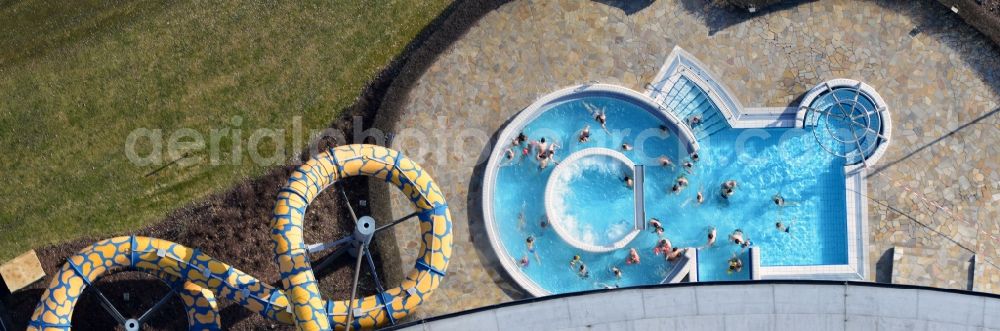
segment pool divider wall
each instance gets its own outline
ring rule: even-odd
[[[664,279],[659,284],[675,283],[679,283],[687,279],[688,282],[698,282],[697,261],[697,252],[698,248],[689,248],[677,261],[674,266]]]
[[[634,171],[636,164],[623,154],[617,151],[601,147],[592,147],[580,150],[571,154],[555,166],[546,185],[544,200],[546,214],[552,227],[562,240],[573,247],[590,252],[603,253],[625,248],[641,231],[640,225],[645,224],[644,213],[639,214],[638,209],[641,202],[635,201],[634,225],[632,230],[621,239],[609,245],[596,245],[580,241],[564,228],[562,219],[554,207],[559,200],[558,193],[555,189],[556,183],[562,173],[578,160],[592,156],[605,156],[615,159]],[[641,196],[642,187],[636,182],[634,186],[634,196]]]
[[[751,247],[749,253],[749,260],[751,279],[754,280],[761,280],[760,271],[760,247]]]

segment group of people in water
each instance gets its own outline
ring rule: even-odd
[[[515,162],[518,149],[521,155],[520,160],[532,156],[542,171],[551,163],[558,163],[555,159],[556,150],[562,146],[553,141],[548,141],[544,136],[536,140],[532,140],[522,132],[512,140],[505,153],[507,161]],[[665,235],[664,222],[656,218],[651,218],[648,225],[659,238],[652,250],[655,256],[663,256],[664,261],[674,262],[681,258],[690,249],[699,249],[695,247],[682,248],[674,246]],[[741,229],[736,229],[729,234],[727,243],[739,247],[726,262],[728,274],[742,272],[743,264],[741,257],[754,244]],[[690,184],[688,177],[695,174],[695,164],[701,159],[696,151],[680,163],[683,171],[669,188],[671,194],[681,194]],[[542,263],[536,248],[536,237],[532,234],[527,236],[525,243],[528,254],[523,255],[520,261],[521,267],[528,267],[530,262],[529,254],[534,256],[535,262]],[[579,254],[570,258],[569,267],[580,279],[590,278],[590,270]],[[588,103],[583,103],[584,108],[590,113],[596,123],[610,135],[607,125],[607,115],[605,111]],[[735,179],[724,180],[719,186],[718,197],[726,202],[733,197],[739,185]],[[638,249],[631,247],[625,259],[625,265],[637,265],[642,262]],[[591,125],[587,124],[578,132],[577,139],[578,143],[585,143],[591,140]],[[784,222],[779,218],[775,223],[775,230],[790,234],[796,221]],[[716,227],[708,227],[707,232],[707,242],[701,249],[716,246],[717,232]],[[772,201],[778,208],[795,204],[788,201],[779,193],[772,196]],[[617,265],[610,265],[607,271],[617,280],[623,278],[623,270]],[[674,167],[675,163],[670,157],[663,155],[658,158],[659,165],[665,167]],[[703,189],[699,187],[694,200],[700,205],[706,201]],[[633,187],[635,181],[628,173],[621,178],[626,187]],[[686,120],[687,124],[693,127],[702,123],[699,115]],[[630,151],[634,147],[627,143],[622,143],[621,151]],[[518,224],[523,228],[526,222],[524,218],[523,206]],[[544,217],[539,224],[541,229],[547,228],[548,224]],[[669,129],[661,124],[660,128],[665,134],[669,134]]]

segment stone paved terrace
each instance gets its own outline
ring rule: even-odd
[[[425,147],[414,139],[397,140],[394,146],[421,163],[441,185],[453,211],[456,248],[447,278],[430,303],[420,307],[418,318],[508,301],[520,296],[492,260],[482,225],[479,201],[482,165],[476,159],[489,148],[484,140],[470,137],[493,136],[506,121],[537,98],[562,87],[594,80],[642,90],[676,44],[705,63],[718,79],[723,80],[746,107],[791,106],[809,88],[829,78],[854,78],[871,84],[887,100],[894,124],[893,140],[886,155],[868,172],[870,269],[894,259],[890,247],[920,248],[920,258],[898,258],[893,271],[877,271],[867,275],[869,280],[888,279],[910,284],[967,287],[966,275],[945,275],[923,256],[976,256],[975,290],[1000,293],[1000,208],[1000,161],[1000,51],[936,1],[821,1],[794,5],[753,16],[703,8],[700,1],[657,1],[627,16],[615,1],[546,0],[513,2],[488,14],[436,59],[407,93],[400,112],[394,131],[419,130],[429,137],[424,143],[443,144],[445,149]],[[396,228],[404,266],[412,263],[417,245],[416,224]],[[409,205],[397,194],[390,203],[395,217],[410,213]],[[927,282],[936,276],[960,278],[953,282]]]

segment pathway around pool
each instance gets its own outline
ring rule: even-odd
[[[433,63],[409,92],[394,130],[417,130],[430,138],[397,140],[394,145],[434,175],[448,199],[453,213],[455,248],[448,277],[428,304],[422,305],[417,317],[438,315],[511,300],[513,285],[502,282],[501,270],[481,259],[490,253],[478,252],[476,241],[486,240],[485,234],[470,232],[470,222],[478,222],[480,186],[481,178],[473,178],[478,159],[488,146],[477,137],[493,135],[506,121],[537,98],[565,86],[596,80],[642,90],[676,44],[700,59],[747,107],[788,106],[815,84],[831,78],[846,77],[864,81],[876,88],[893,110],[893,144],[868,177],[870,258],[871,271],[889,247],[916,247],[922,252],[919,258],[899,258],[892,272],[901,282],[942,287],[964,287],[968,277],[958,268],[939,267],[948,259],[977,254],[974,289],[1000,293],[1000,212],[995,205],[1000,203],[1000,114],[1000,51],[937,2],[869,2],[825,1],[809,3],[741,21],[736,15],[686,6],[672,1],[657,1],[628,17],[619,8],[596,2],[546,0],[512,2],[489,14]],[[404,265],[413,262],[418,245],[412,227],[402,226],[396,229]],[[395,195],[391,202],[394,217],[411,212],[403,196]]]

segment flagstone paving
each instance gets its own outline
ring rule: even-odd
[[[891,145],[880,162],[868,171],[870,270],[891,247],[905,248],[890,276],[894,281],[919,285],[967,284],[966,275],[940,270],[960,270],[971,254],[976,254],[974,289],[1000,293],[1000,208],[1000,114],[1000,51],[936,1],[817,1],[754,16],[728,13],[691,4],[703,1],[657,1],[628,15],[613,1],[544,0],[511,2],[488,14],[438,58],[408,92],[395,128],[401,138],[393,145],[422,164],[441,185],[453,213],[456,249],[445,281],[432,300],[419,309],[418,317],[433,316],[508,301],[520,296],[501,271],[492,263],[481,227],[480,182],[476,170],[487,141],[511,117],[539,97],[560,88],[594,80],[622,85],[639,90],[651,79],[674,46],[679,45],[702,61],[748,107],[793,105],[807,89],[824,80],[843,77],[861,80],[875,87],[890,107],[894,128]],[[404,264],[412,263],[417,246],[416,224],[396,228]],[[412,210],[399,194],[389,201],[395,217],[404,216]],[[425,134],[426,139],[413,139],[407,132]],[[941,261],[955,257],[965,261]]]

